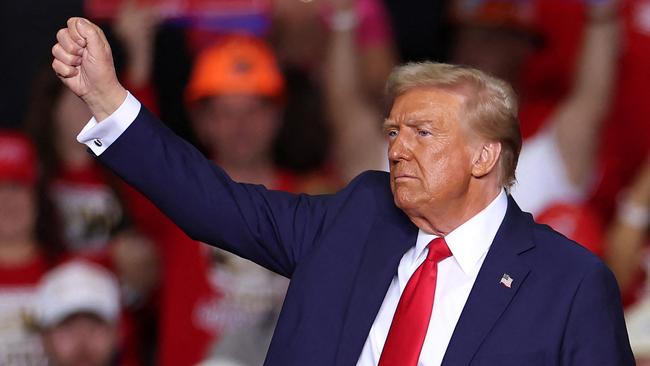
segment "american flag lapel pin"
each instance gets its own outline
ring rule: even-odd
[[[504,273],[500,281],[500,284],[508,288],[511,288],[512,286],[513,278],[509,276],[510,275]]]

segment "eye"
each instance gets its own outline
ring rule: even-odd
[[[431,134],[431,132],[424,130],[418,130],[417,132],[418,136],[423,136],[421,137],[430,136]]]
[[[386,133],[386,136],[389,138],[393,138],[397,136],[397,131],[393,129],[392,130],[388,130]]]

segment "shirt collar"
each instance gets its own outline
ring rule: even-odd
[[[507,208],[508,202],[505,190],[501,190],[498,196],[485,208],[477,214],[445,236],[445,240],[452,254],[465,274],[471,274],[479,269],[475,267],[479,261],[488,251],[505,216]],[[419,257],[426,248],[430,241],[438,237],[437,235],[428,234],[419,229],[414,256]]]

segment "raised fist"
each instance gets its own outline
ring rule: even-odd
[[[105,119],[119,107],[126,97],[126,91],[120,84],[116,75],[110,46],[102,30],[97,26],[86,19],[74,17],[67,20],[67,27],[57,31],[57,39],[58,43],[53,46],[52,51],[54,58],[52,66],[57,75],[68,88],[84,100],[98,121]]]

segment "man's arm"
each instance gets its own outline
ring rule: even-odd
[[[624,190],[625,194],[619,198],[617,214],[607,231],[606,236],[605,260],[614,273],[623,294],[629,294],[633,288],[636,277],[645,265],[645,257],[643,253],[647,242],[650,219],[650,155],[633,182]]]
[[[624,320],[619,292],[615,279],[610,270],[602,262],[596,262],[582,280],[575,295],[567,323],[567,327],[563,337],[561,365],[609,365],[623,366],[636,364],[630,347]]]
[[[593,168],[602,124],[608,113],[616,74],[619,45],[619,35],[618,0],[589,1],[586,10],[587,18],[572,90],[550,119],[549,123],[553,129],[558,149],[565,166],[567,176],[574,185],[583,189],[592,177]]]
[[[588,17],[585,26],[581,49],[578,59],[572,90],[557,108],[546,124],[547,128],[526,141],[521,152],[517,169],[518,184],[513,188],[513,195],[524,210],[539,216],[549,205],[559,201],[573,203],[583,201],[593,176],[594,164],[602,124],[607,115],[616,74],[616,64],[618,53],[619,22],[618,15],[618,0],[600,0],[588,2],[586,13]],[[541,161],[544,165],[544,169],[539,168]]]
[[[57,34],[58,43],[53,48],[54,60],[53,67],[64,83],[87,103],[95,117],[80,135],[102,162],[150,199],[180,227],[194,239],[219,246],[286,276],[290,276],[299,260],[316,240],[327,210],[325,197],[297,196],[282,192],[269,191],[261,186],[234,183],[224,172],[209,161],[191,145],[175,135],[128,94],[117,81],[108,44],[101,30],[91,23],[74,17],[68,23],[68,27]]]
[[[142,192],[193,239],[215,245],[255,262],[283,275],[290,277],[297,263],[316,240],[318,230],[322,225],[327,209],[327,197],[313,197],[268,190],[261,185],[241,184],[232,181],[225,172],[207,159],[194,147],[177,136],[147,110],[142,108],[137,118],[112,145],[99,156],[99,160],[123,178],[126,182]]]
[[[329,122],[331,125],[334,139],[333,158],[346,183],[362,171],[370,169],[385,170],[387,166],[386,147],[386,140],[381,129],[381,112],[379,103],[370,99],[370,95],[363,87],[363,73],[362,56],[357,44],[355,34],[359,16],[351,0],[338,0],[331,3],[334,10],[323,70],[324,92]],[[334,17],[353,18],[348,20],[349,24],[337,25]],[[385,56],[390,53],[390,46],[370,51],[381,53]],[[381,59],[385,63],[393,64],[393,59],[390,57]]]

